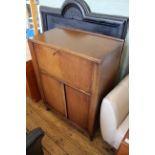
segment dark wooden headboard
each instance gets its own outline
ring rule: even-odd
[[[128,17],[113,16],[109,15],[102,14],[92,13],[89,7],[85,1],[83,0],[66,0],[60,9],[56,8],[46,7],[48,6],[41,6],[40,8],[40,12],[41,14],[43,31],[46,31],[55,27],[60,26],[69,27],[83,30],[111,36],[119,38],[124,39],[126,35],[128,26]]]

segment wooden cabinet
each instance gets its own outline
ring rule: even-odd
[[[32,40],[29,40],[29,45],[31,52],[34,67],[37,78],[38,83],[42,97],[45,103],[50,107],[61,113],[62,115],[88,133],[91,137],[93,136],[96,119],[99,111],[101,100],[114,86],[119,67],[123,42],[122,40],[109,37],[103,35],[99,35],[82,31],[70,29],[64,29],[56,28],[39,35],[35,36]]]

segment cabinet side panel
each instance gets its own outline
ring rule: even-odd
[[[118,75],[120,62],[122,50],[122,46],[119,46],[119,47],[106,56],[103,61],[101,65],[100,66],[100,77],[99,94],[99,102],[101,102],[104,96],[108,93],[114,88],[117,78]]]
[[[94,63],[93,66],[93,73],[92,80],[91,91],[92,93],[91,98],[89,111],[88,124],[88,131],[91,139],[93,138],[94,130],[96,123],[99,120],[96,120],[97,110],[99,108],[99,104],[98,100],[99,96],[99,85],[100,85],[99,81],[100,73],[99,64]]]
[[[92,138],[94,131],[94,130],[99,124],[99,118],[100,108],[101,102],[104,96],[115,86],[115,82],[117,77],[120,61],[121,56],[122,46],[119,46],[119,47],[110,53],[106,56],[104,58],[101,64],[94,64],[94,69],[92,81],[92,90],[91,103],[89,111],[89,124],[88,122],[89,133]]]
[[[35,53],[35,49],[34,51],[33,45],[34,43],[30,40],[28,40],[28,43],[30,50],[32,58],[32,61],[35,73],[38,85],[41,96],[44,102],[45,102],[45,98],[44,93],[42,89],[41,81],[40,76],[38,65],[37,59]]]
[[[30,60],[26,62],[26,86],[28,87],[26,87],[30,95],[27,96],[30,96],[35,102],[36,100],[36,102],[40,100],[41,98],[37,83],[36,78],[34,71],[33,64],[32,66],[32,61]]]
[[[102,62],[103,63],[99,64],[94,63],[93,73],[92,82],[92,89],[91,103],[89,111],[89,121],[88,125],[89,131],[90,136],[92,137],[94,132],[95,126],[96,128],[99,123],[99,113],[101,102],[104,96],[114,87],[118,72],[120,62],[122,47],[122,45],[121,44],[118,48],[110,52],[108,55],[104,57]]]

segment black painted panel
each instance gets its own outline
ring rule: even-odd
[[[43,31],[45,31],[53,28],[58,26],[62,26],[80,29],[83,30],[93,32],[107,35],[123,39],[125,38],[128,26],[128,19],[127,17],[123,17],[106,15],[101,14],[91,13],[90,9],[84,1],[80,0],[66,0],[63,5],[61,9],[52,8],[48,7],[41,6],[40,9],[42,20]]]
[[[98,23],[93,23],[82,21],[78,21],[77,23],[77,20],[73,19],[67,19],[60,17],[51,15],[47,15],[47,19],[48,23],[47,24],[47,28],[48,30],[61,25],[62,26],[80,29],[87,31],[93,32],[97,32],[103,34],[112,36],[116,37],[121,38],[121,31],[118,31],[118,27],[122,26],[120,25],[108,25],[108,24],[106,25],[105,23],[101,24],[102,23],[96,24]]]

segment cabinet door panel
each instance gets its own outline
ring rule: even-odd
[[[64,115],[66,115],[66,105],[65,100],[64,89],[64,85],[58,81],[46,75],[42,74],[41,75],[42,83],[47,103],[51,106],[57,111],[63,114]]]
[[[66,86],[65,85],[66,94],[67,110],[69,119],[84,129],[87,129],[88,122],[88,118],[89,102],[89,96],[78,91],[70,87]]]
[[[81,58],[72,54],[68,54],[67,52],[55,50],[51,48],[36,44],[34,45],[34,49],[35,49],[39,67],[42,70],[48,73],[58,79],[79,89],[81,89],[89,93],[91,90],[92,74],[92,70],[93,64],[89,61],[83,58]]]

